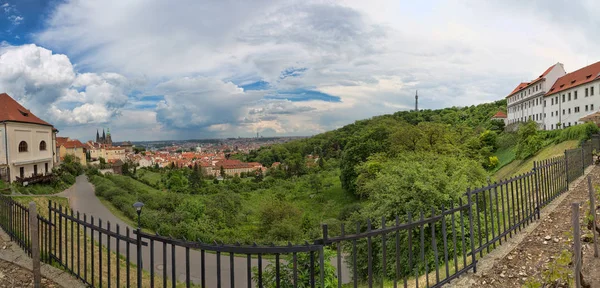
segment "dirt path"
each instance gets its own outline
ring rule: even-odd
[[[572,252],[572,244],[571,203],[576,202],[580,203],[580,222],[582,237],[591,232],[583,224],[584,218],[589,208],[588,199],[587,180],[580,178],[570,185],[570,191],[561,199],[557,199],[558,203],[555,208],[547,207],[550,213],[542,213],[541,220],[537,223],[532,224],[532,231],[524,233],[519,242],[513,244],[507,243],[508,247],[500,247],[495,251],[480,260],[482,268],[476,274],[472,274],[457,282],[455,287],[521,287],[527,283],[543,283],[545,279],[551,278],[550,273],[554,278],[573,274],[573,266],[569,265],[570,255],[561,257],[563,251]],[[600,259],[593,259],[593,249],[590,243],[583,242],[584,268],[586,281],[593,283],[591,287],[600,287]],[[593,185],[600,186],[600,167],[593,167],[587,175],[591,176]],[[491,254],[495,252],[502,253],[497,259]]]
[[[10,237],[0,228],[0,288],[9,287],[34,287],[33,282],[32,261],[20,247],[14,242],[10,241]],[[66,272],[42,263],[41,269],[42,277],[41,287],[85,287],[80,281]]]

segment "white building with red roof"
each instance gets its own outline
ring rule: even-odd
[[[541,129],[544,129],[546,123],[545,119],[544,110],[545,101],[546,95],[551,89],[555,82],[566,74],[562,63],[556,63],[548,68],[537,78],[529,82],[522,82],[506,97],[507,103],[507,113],[506,124],[509,125],[524,122],[531,120],[536,121]]]
[[[50,173],[55,164],[54,157],[56,154],[56,134],[58,131],[50,124],[39,118],[8,95],[5,92],[0,95],[0,179],[7,182],[20,181],[25,181],[33,176],[43,175]]]

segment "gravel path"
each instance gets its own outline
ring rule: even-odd
[[[575,202],[580,203],[580,211],[581,237],[590,232],[584,224],[584,217],[589,208],[587,182],[585,178],[581,177],[570,185],[570,191],[554,201],[555,207],[545,207],[542,211],[541,220],[530,225],[529,230],[518,234],[519,239],[512,243],[506,243],[481,259],[478,265],[478,273],[469,275],[456,282],[454,287],[521,287],[528,282],[542,282],[544,271],[548,271],[550,266],[563,267],[555,270],[561,273],[573,274],[573,265],[551,265],[560,262],[559,257],[563,251],[572,252],[572,244],[571,203]],[[585,278],[587,282],[593,283],[591,287],[600,287],[600,259],[593,259],[593,247],[588,242],[582,242],[583,248]],[[591,176],[593,185],[600,186],[600,167],[590,167],[586,177]],[[554,287],[564,287],[559,285]]]

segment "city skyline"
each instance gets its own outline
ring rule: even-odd
[[[355,121],[415,107],[415,90],[419,91],[419,109],[434,109],[452,106],[466,106],[503,99],[518,83],[534,79],[552,63],[564,63],[568,72],[600,60],[599,43],[593,36],[599,4],[556,1],[527,3],[499,1],[479,2],[464,1],[419,3],[395,1],[276,1],[230,2],[181,1],[175,4],[156,1],[28,1],[0,1],[0,93],[5,92],[62,131],[58,135],[87,140],[97,127],[110,127],[117,141],[171,140],[251,137],[258,132],[265,137],[308,136],[338,128]]]

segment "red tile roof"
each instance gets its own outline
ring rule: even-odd
[[[79,148],[85,148],[85,145],[78,140],[72,140],[67,137],[56,137],[56,147],[64,146],[64,147],[68,149]]]
[[[504,112],[500,111],[499,111],[491,118],[507,118],[507,116]]]
[[[0,122],[19,122],[37,124],[49,126],[53,126],[52,125],[44,121],[36,116],[27,109],[25,108],[7,94],[2,92],[0,95]]]
[[[577,70],[567,74],[561,77],[556,81],[552,87],[546,94],[546,96],[561,92],[561,91],[581,85],[595,80],[600,76],[600,61],[595,63]]]
[[[546,75],[551,71],[553,67],[554,67],[559,63],[556,63],[546,69],[539,77],[535,79],[530,82],[524,82],[520,83],[508,96],[505,97],[507,98],[511,96],[517,92],[520,91],[545,78]]]

